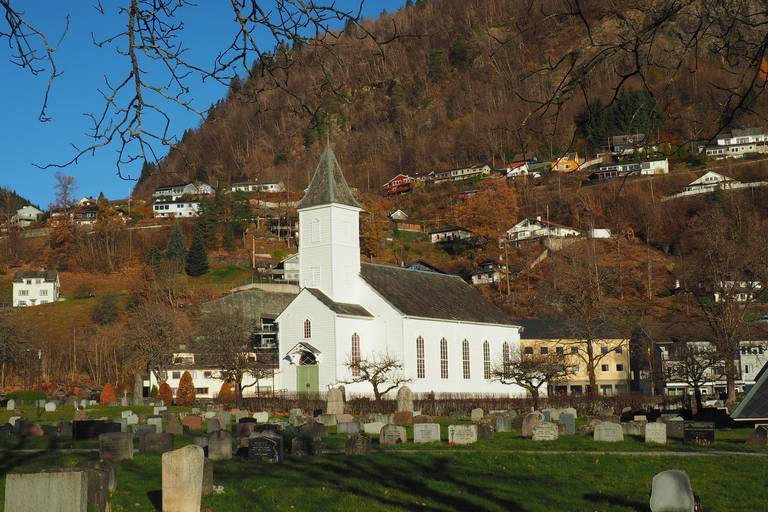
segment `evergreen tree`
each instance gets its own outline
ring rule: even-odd
[[[149,267],[154,271],[156,275],[159,275],[162,268],[162,263],[163,257],[158,248],[153,245],[148,252],[145,258],[145,264]]]
[[[223,239],[224,247],[227,251],[231,251],[234,249],[235,239],[235,233],[233,223],[229,222],[228,221]]]
[[[100,405],[105,405],[111,402],[116,402],[117,400],[114,390],[111,384],[108,381],[103,388],[100,397]]]
[[[169,406],[173,404],[173,392],[170,386],[167,382],[163,382],[160,386],[158,391],[157,398],[162,399],[165,406]]]
[[[179,386],[177,390],[176,401],[176,406],[191,406],[196,404],[196,391],[191,374],[187,371],[185,371],[180,379]]]
[[[212,199],[207,195],[200,198],[197,222],[198,229],[202,231],[202,235],[207,247],[212,248],[216,245],[219,232],[216,208]]]
[[[209,270],[209,264],[206,249],[205,242],[202,235],[202,231],[198,228],[195,232],[186,259],[186,271],[189,276],[196,277],[203,275]]]
[[[169,239],[164,256],[164,258],[168,264],[168,269],[170,273],[180,273],[185,267],[187,254],[187,250],[182,230],[177,220],[170,233]]]

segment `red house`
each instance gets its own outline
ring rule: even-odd
[[[384,191],[383,195],[386,196],[394,195],[410,191],[413,187],[414,179],[406,175],[399,174],[384,185]]]

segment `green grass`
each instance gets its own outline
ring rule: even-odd
[[[552,442],[537,442],[519,437],[519,433],[497,433],[494,439],[481,439],[473,445],[451,446],[447,444],[447,424],[470,422],[439,419],[442,429],[442,442],[419,445],[378,446],[377,436],[373,436],[374,454],[356,456],[331,453],[316,457],[295,457],[287,454],[282,464],[250,463],[240,458],[214,462],[214,486],[221,486],[224,492],[203,497],[203,507],[213,511],[268,510],[339,510],[346,511],[397,510],[596,511],[647,511],[652,476],[665,469],[678,468],[686,471],[707,512],[764,510],[768,492],[763,476],[768,472],[768,457],[765,449],[743,445],[751,428],[717,429],[717,442],[711,446],[687,446],[672,438],[667,445],[648,445],[633,435],[618,443],[599,443],[586,436],[564,436]],[[43,468],[72,466],[81,460],[97,457],[98,442],[57,438],[50,423],[56,419],[71,419],[75,408],[64,406],[54,413],[45,413],[41,419],[48,435],[43,438],[0,437],[0,504],[4,497],[5,473],[36,472]],[[137,454],[132,460],[117,461],[119,475],[118,490],[111,496],[112,510],[161,510],[161,455]],[[346,436],[337,434],[332,426],[323,444],[326,449],[343,451]],[[93,416],[120,416],[121,407],[92,407]],[[193,435],[205,435],[205,429],[175,439],[177,448],[191,443]],[[151,414],[152,407],[131,407],[134,412]],[[23,406],[27,418],[34,418],[34,407]],[[49,450],[72,448],[87,451],[55,452]],[[0,421],[6,420],[10,413],[1,411]],[[406,428],[412,440],[412,426]],[[753,454],[713,452],[749,452]]]

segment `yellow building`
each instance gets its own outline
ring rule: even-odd
[[[562,358],[562,364],[571,370],[567,379],[547,383],[547,391],[549,395],[561,395],[570,394],[579,395],[592,392],[590,385],[589,372],[590,364],[594,367],[596,390],[600,395],[611,395],[629,391],[630,373],[629,339],[605,322],[595,322],[588,329],[583,322],[563,320],[515,320],[522,328],[520,334],[523,357],[549,357]],[[592,347],[592,356],[590,359],[589,351],[590,343]]]

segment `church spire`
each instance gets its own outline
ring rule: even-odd
[[[330,148],[325,148],[310,184],[306,191],[305,195],[295,207],[299,209],[328,204],[339,204],[362,209],[360,205],[353,196],[334,154]]]

